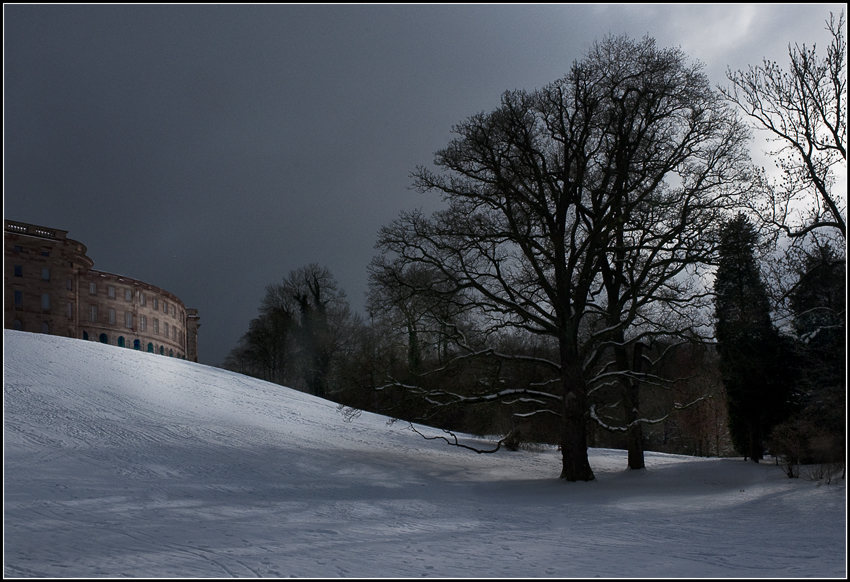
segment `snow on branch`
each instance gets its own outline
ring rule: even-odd
[[[668,418],[669,414],[657,419],[638,418],[624,426],[611,426],[599,417],[596,411],[596,405],[592,405],[590,408],[590,417],[602,428],[611,432],[626,432],[631,428],[641,423],[648,424],[656,424],[662,422]]]
[[[506,389],[482,395],[466,396],[452,392],[437,389],[431,390],[419,386],[394,381],[374,389],[383,390],[389,388],[401,388],[413,394],[421,395],[430,404],[437,406],[446,406],[459,403],[471,403],[492,402],[513,395],[546,398],[553,400],[560,400],[559,396],[546,392],[524,389]],[[451,400],[445,402],[436,399],[440,397],[444,397]],[[535,401],[531,399],[527,401]]]

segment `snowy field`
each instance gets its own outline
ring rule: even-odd
[[[94,343],[6,330],[4,336],[4,577],[839,577],[846,575],[846,483],[826,485],[786,478],[779,467],[730,459],[701,459],[648,452],[646,471],[627,472],[624,451],[594,449],[589,453],[597,481],[571,484],[559,480],[558,451],[475,453],[420,438],[400,423],[387,427],[386,418],[366,413],[346,424],[334,404],[298,392],[211,367]]]

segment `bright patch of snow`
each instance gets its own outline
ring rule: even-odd
[[[558,451],[478,454],[420,438],[400,423],[388,426],[384,417],[366,413],[347,424],[333,402],[207,366],[100,344],[6,330],[4,334],[4,560],[6,577],[287,577],[846,577],[846,488],[843,480],[829,486],[786,478],[779,467],[730,459],[701,459],[648,452],[646,471],[629,472],[623,451],[593,449],[589,456],[598,480],[588,483],[560,482]]]

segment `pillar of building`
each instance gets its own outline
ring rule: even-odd
[[[187,358],[189,361],[198,362],[198,328],[200,327],[198,310],[193,308],[186,308],[186,336],[187,346],[186,344]]]

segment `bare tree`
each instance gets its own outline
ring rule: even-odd
[[[448,356],[449,346],[464,336],[464,295],[451,291],[452,286],[443,282],[441,274],[419,263],[407,264],[397,259],[390,260],[385,256],[374,257],[369,267],[369,292],[367,306],[370,313],[379,313],[382,317],[397,320],[397,326],[403,328],[407,341],[407,359],[409,371],[414,375],[419,373],[423,357],[430,354],[437,364],[444,364]]]
[[[460,358],[491,357],[532,362],[551,371],[549,380],[529,386],[506,387],[496,383],[474,395],[452,394],[440,389],[428,389],[428,397],[435,405],[517,399],[537,407],[526,416],[553,414],[561,420],[562,477],[569,481],[594,479],[587,457],[586,423],[591,416],[591,391],[601,384],[626,378],[647,380],[631,363],[611,366],[611,354],[634,345],[648,334],[660,333],[656,323],[642,318],[662,299],[673,312],[701,295],[688,290],[688,274],[713,253],[718,214],[734,199],[746,167],[746,129],[710,86],[699,64],[689,64],[680,49],[658,49],[653,39],[608,38],[600,43],[562,79],[541,90],[506,92],[498,110],[473,116],[453,129],[458,137],[436,155],[435,163],[445,174],[418,168],[414,174],[417,189],[441,193],[449,206],[428,218],[419,212],[406,213],[380,232],[378,246],[384,253],[439,274],[443,293],[464,293],[467,308],[474,309],[486,336],[512,329],[550,338],[556,347],[554,357],[501,353],[491,347],[480,349],[459,340]]]
[[[227,369],[280,384],[288,384],[291,379],[290,359],[293,325],[293,320],[289,312],[277,306],[265,305],[260,307],[260,314],[249,322],[248,331],[241,337],[237,346],[230,351],[223,365]]]
[[[328,269],[314,263],[288,273],[282,283],[268,285],[259,309],[260,314],[250,322],[249,329],[229,356],[226,365],[229,369],[246,370],[252,374],[277,383],[284,383],[293,388],[305,390],[317,396],[326,397],[330,389],[329,382],[335,355],[344,342],[350,319],[349,307],[345,295]]]
[[[346,297],[329,270],[314,263],[290,272],[282,284],[270,287],[264,305],[271,309],[277,305],[291,313],[291,317],[297,322],[296,340],[300,352],[303,377],[309,392],[320,397],[327,397],[329,389],[329,376],[334,355],[340,347],[350,313]]]
[[[786,72],[775,63],[765,59],[762,66],[750,67],[748,72],[727,70],[727,77],[732,83],[731,88],[719,87],[725,97],[739,106],[751,119],[754,127],[767,130],[779,147],[771,151],[782,174],[782,180],[768,188],[768,203],[752,206],[763,219],[795,239],[817,229],[836,229],[846,241],[846,202],[834,188],[836,166],[843,165],[846,173],[847,97],[845,21],[843,10],[837,21],[832,13],[826,27],[833,37],[824,58],[818,57],[815,46],[789,46],[790,70]]]

